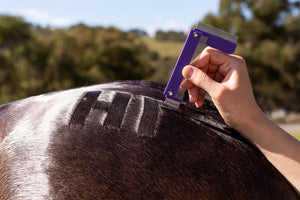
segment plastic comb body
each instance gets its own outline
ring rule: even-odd
[[[208,25],[203,24],[199,22],[197,28],[192,29],[188,35],[181,53],[178,59],[172,74],[164,91],[164,94],[166,98],[165,103],[171,106],[178,108],[184,97],[185,90],[180,89],[180,85],[183,80],[182,72],[183,68],[187,65],[199,55],[206,46],[209,46],[229,54],[231,54],[236,50],[238,37],[226,32]]]

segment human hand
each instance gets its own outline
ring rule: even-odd
[[[198,89],[203,89],[211,96],[212,100],[223,118],[227,125],[238,130],[239,130],[250,120],[257,116],[261,112],[255,101],[250,81],[247,70],[246,64],[243,58],[235,55],[229,55],[215,49],[208,47],[202,53],[199,59],[192,63],[192,65],[186,66],[183,70],[183,75],[189,83],[182,83],[189,92],[190,102],[195,103],[198,108],[203,105],[203,94],[201,95]]]
[[[257,146],[266,157],[282,174],[295,187],[298,192],[300,191],[300,177],[299,173],[300,167],[300,157],[298,152],[300,151],[300,143],[294,138],[268,119],[259,108],[255,101],[245,62],[243,58],[233,55],[229,55],[212,48],[206,48],[202,53],[199,59],[184,68],[182,73],[187,80],[180,86],[189,91],[190,101],[198,107],[203,104],[203,97],[198,90],[204,89],[211,97],[219,112],[228,126],[237,130]]]

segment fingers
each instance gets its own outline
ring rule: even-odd
[[[183,75],[186,79],[199,88],[201,88],[203,89],[211,95],[215,92],[213,91],[218,88],[218,83],[210,78],[206,73],[199,69],[192,66],[186,66],[183,70]]]
[[[201,68],[202,68],[209,65],[209,64],[213,64],[214,65],[219,66],[225,63],[228,59],[228,55],[220,51],[210,47],[206,47],[201,54],[196,66],[196,67]]]
[[[196,61],[194,61],[193,66],[194,66],[209,74],[210,73],[219,73],[218,78],[219,79],[221,79],[219,75],[226,76],[231,67],[232,67],[236,66],[231,64],[236,63],[237,63],[238,59],[236,56],[227,54],[218,50],[214,49],[210,47],[207,47],[201,54],[200,58]]]
[[[198,108],[203,104],[204,95],[200,95],[199,88],[204,89],[213,99],[218,97],[224,87],[229,87],[229,84],[235,84],[239,77],[232,76],[236,73],[232,73],[239,71],[244,68],[246,69],[245,63],[241,57],[233,55],[229,55],[213,48],[207,47],[201,54],[198,60],[194,60],[190,65],[185,67],[182,73],[186,80],[182,83],[181,87],[184,89],[188,89],[191,103],[195,103]],[[233,77],[235,77],[235,81],[226,82]]]
[[[195,103],[196,107],[199,108],[203,105],[205,96],[205,91],[204,90],[200,90],[200,92],[198,98],[198,99]]]
[[[191,88],[195,85],[186,79],[184,79],[181,84],[180,87],[180,89],[185,90],[191,89]]]
[[[191,103],[196,103],[199,97],[199,88],[198,88],[195,86],[191,87],[193,88],[188,89],[189,97]]]
[[[198,87],[195,86],[193,87],[188,90],[190,102],[195,104],[197,107],[201,107],[203,105],[204,101],[205,93],[207,93],[203,90],[198,88]]]
[[[181,82],[180,88],[184,90],[188,90],[189,96],[189,98],[190,102],[195,104],[197,108],[201,107],[203,105],[206,92],[202,89],[200,89],[191,82],[185,79],[182,83]]]

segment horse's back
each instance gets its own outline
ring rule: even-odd
[[[120,82],[76,89],[33,97],[9,104],[0,107],[0,165],[0,194],[3,199],[298,199],[296,192],[281,175],[266,159],[259,151],[236,132],[225,125],[214,106],[209,101],[200,109],[195,109],[191,104],[184,102],[178,110],[164,105],[163,86],[157,83],[143,82]]]

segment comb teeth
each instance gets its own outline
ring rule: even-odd
[[[206,32],[217,36],[232,42],[235,43],[238,41],[238,37],[234,35],[224,31],[211,26],[206,24],[200,23],[197,26],[197,28],[202,30]]]

